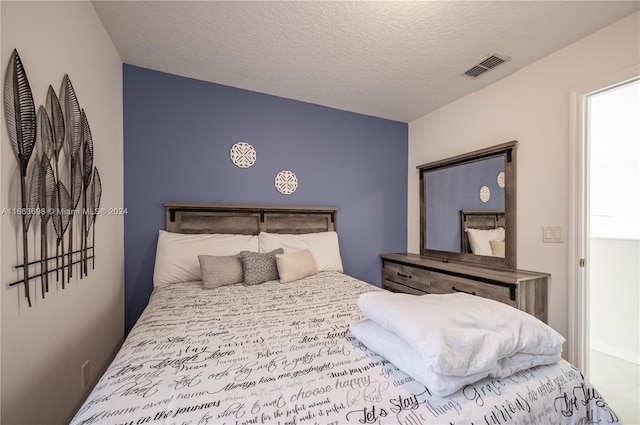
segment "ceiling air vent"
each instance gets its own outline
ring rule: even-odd
[[[487,57],[464,72],[464,74],[470,77],[475,78],[500,65],[512,59],[507,56],[496,53],[493,53]]]

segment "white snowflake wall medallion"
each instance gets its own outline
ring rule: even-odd
[[[248,143],[244,142],[238,142],[232,146],[230,150],[230,156],[233,163],[237,166],[241,168],[246,168],[250,167],[255,163],[256,159],[256,152],[252,145]]]
[[[275,186],[278,191],[283,194],[287,195],[292,194],[296,190],[298,185],[298,181],[296,175],[292,172],[287,170],[283,170],[278,173],[275,178]]]
[[[482,202],[485,203],[489,201],[490,197],[490,190],[488,186],[482,186],[480,189],[479,193],[479,197]]]

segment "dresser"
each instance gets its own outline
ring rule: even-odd
[[[529,271],[501,268],[450,260],[446,263],[441,259],[405,253],[381,254],[383,264],[382,273],[383,288],[391,291],[418,295],[462,292],[502,302],[531,314],[546,323],[547,319],[547,282],[549,274]]]

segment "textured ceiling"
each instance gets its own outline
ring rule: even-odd
[[[287,2],[271,1],[252,2],[232,1],[93,1],[96,11],[125,63],[179,75],[403,122],[409,122],[469,93],[488,85],[557,50],[638,10],[640,1],[294,1]],[[513,59],[476,79],[461,76],[464,71],[494,51],[509,56]]]

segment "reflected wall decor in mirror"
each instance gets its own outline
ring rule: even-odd
[[[508,268],[516,268],[516,152],[517,140],[418,166],[420,177],[420,255],[440,258],[444,261],[457,260]]]

